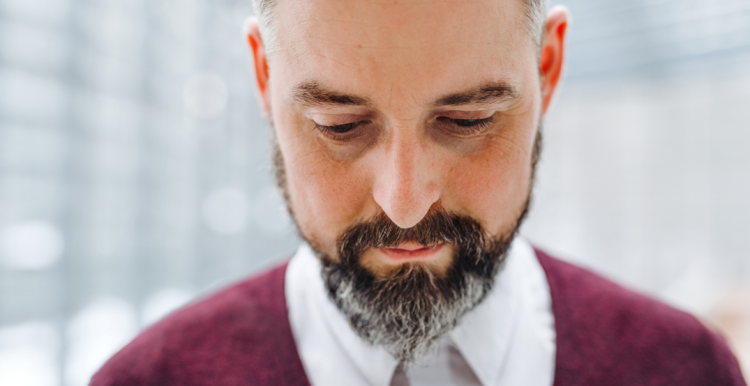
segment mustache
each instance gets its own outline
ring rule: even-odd
[[[343,260],[347,258],[356,258],[361,252],[371,248],[392,248],[407,242],[413,242],[428,246],[443,243],[457,245],[460,249],[469,246],[484,246],[488,236],[481,224],[475,219],[469,216],[455,214],[446,211],[439,206],[429,212],[419,223],[410,228],[404,229],[395,224],[385,213],[381,213],[370,220],[356,224],[345,230],[337,240],[338,255],[342,258],[342,263],[352,263]]]

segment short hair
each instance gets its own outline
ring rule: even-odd
[[[255,12],[258,17],[261,36],[267,53],[269,55],[278,49],[278,30],[277,25],[274,21],[275,0],[252,0]],[[541,48],[541,40],[546,21],[546,11],[548,6],[549,0],[518,0],[524,2],[527,22],[527,32],[533,40],[537,49],[537,57]]]

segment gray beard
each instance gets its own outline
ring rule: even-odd
[[[461,317],[481,302],[492,288],[492,283],[482,278],[468,275],[463,286],[453,299],[430,295],[417,296],[410,301],[395,301],[385,298],[385,293],[376,294],[374,299],[357,290],[351,278],[343,280],[334,286],[331,298],[350,323],[359,336],[371,344],[383,346],[404,366],[420,361],[431,353],[443,337],[455,327]],[[330,283],[331,279],[324,268],[323,278]],[[432,275],[426,269],[424,275]],[[428,289],[427,293],[434,293]]]
[[[403,365],[408,365],[421,359],[430,353],[444,336],[453,329],[461,318],[483,300],[491,290],[518,228],[494,237],[489,237],[478,221],[470,217],[451,214],[437,207],[413,228],[401,229],[383,214],[370,221],[354,225],[344,232],[338,241],[338,260],[333,259],[317,251],[322,263],[322,275],[330,298],[345,316],[360,337],[372,344],[383,346]],[[414,262],[402,264],[386,275],[378,276],[359,264],[362,252],[369,249],[395,246],[405,241],[412,241],[423,245],[450,244],[454,247],[450,265],[438,276],[428,264]],[[516,225],[520,223],[525,214],[525,208]]]

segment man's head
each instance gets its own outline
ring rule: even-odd
[[[255,20],[248,23],[248,32],[263,109],[274,125],[278,176],[299,231],[321,258],[330,295],[360,335],[374,343],[384,345],[403,363],[420,357],[490,290],[496,273],[528,207],[542,118],[560,78],[567,13],[562,9],[551,11],[545,25],[534,14],[545,4],[529,0],[428,1],[314,0],[268,0],[259,4],[263,30]],[[263,43],[271,33],[271,51]]]

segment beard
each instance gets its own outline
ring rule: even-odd
[[[412,228],[404,229],[397,226],[382,212],[374,218],[351,226],[336,239],[336,256],[332,256],[316,248],[317,243],[307,238],[300,228],[294,214],[287,187],[283,158],[277,140],[273,137],[274,164],[276,179],[299,234],[312,247],[322,264],[322,275],[329,297],[347,319],[354,330],[360,337],[371,344],[383,346],[404,367],[424,358],[433,351],[441,339],[453,329],[464,315],[478,305],[491,291],[495,282],[495,277],[505,261],[510,246],[529,210],[536,167],[541,151],[541,118],[531,158],[532,169],[530,187],[520,212],[509,230],[496,235],[490,235],[477,220],[471,217],[448,212],[438,205],[434,206],[422,220]],[[429,246],[443,243],[453,246],[453,256],[446,270],[438,274],[427,264],[416,262],[403,263],[386,275],[377,275],[361,264],[362,253],[373,248],[393,248],[407,241]]]
[[[402,364],[407,365],[428,355],[442,338],[453,329],[463,315],[480,303],[492,289],[495,277],[504,261],[517,228],[508,233],[489,238],[479,222],[469,217],[448,213],[438,208],[427,215],[420,223],[409,229],[398,228],[384,213],[370,221],[353,226],[342,234],[337,243],[338,261],[318,251],[323,267],[322,272],[328,295],[347,318],[358,335],[370,343],[383,346]],[[391,248],[405,242],[415,242],[423,245],[450,244],[455,248],[450,265],[444,273],[436,274],[426,263],[403,263],[385,277],[376,276],[359,262],[362,253],[371,248]]]

